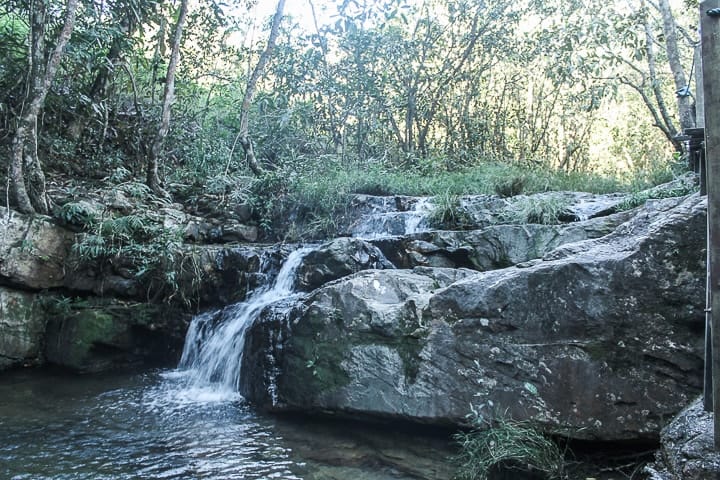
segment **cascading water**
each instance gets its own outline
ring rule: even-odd
[[[186,336],[185,346],[178,368],[187,378],[190,387],[204,389],[211,388],[216,395],[237,396],[241,370],[245,334],[263,309],[280,300],[297,295],[293,290],[295,272],[311,248],[302,248],[291,253],[278,273],[272,286],[258,289],[245,301],[226,308],[220,311],[210,312],[196,316],[193,320]]]
[[[409,235],[429,230],[427,221],[434,207],[429,198],[418,198],[410,210],[405,211],[387,210],[390,206],[385,202],[379,206],[377,211],[365,215],[349,227],[349,232],[352,236],[365,239],[374,239],[397,235]]]

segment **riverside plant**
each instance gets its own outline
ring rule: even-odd
[[[454,438],[461,450],[455,458],[458,465],[455,478],[459,480],[488,480],[492,473],[516,471],[539,473],[549,480],[562,480],[568,478],[564,473],[564,456],[559,447],[530,422],[513,420],[504,415],[492,420],[486,419],[476,412],[472,416],[473,430],[456,434]]]
[[[561,218],[566,212],[570,204],[567,200],[549,196],[541,197],[518,197],[509,201],[508,206],[501,214],[501,220],[503,223],[516,224],[540,224],[551,225],[561,223]]]
[[[433,198],[435,206],[429,217],[429,221],[431,225],[437,228],[461,230],[472,227],[473,223],[472,217],[462,204],[460,197],[447,191],[442,195],[438,195]]]

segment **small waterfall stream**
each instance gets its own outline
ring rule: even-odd
[[[375,211],[362,216],[349,229],[349,233],[354,237],[366,239],[375,239],[398,235],[407,235],[422,232],[429,230],[428,219],[434,207],[430,198],[421,197],[416,199],[409,210],[398,211],[396,206],[390,206],[385,203],[374,208]]]
[[[257,289],[247,300],[225,308],[219,311],[208,312],[197,316],[193,319],[187,334],[183,353],[178,368],[186,376],[190,388],[210,389],[216,394],[230,397],[239,395],[238,391],[245,338],[245,334],[263,309],[275,302],[296,295],[294,288],[295,273],[305,255],[310,252],[312,248],[301,248],[291,253],[279,271],[273,284]]]

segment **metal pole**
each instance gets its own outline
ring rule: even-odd
[[[711,338],[711,356],[706,358],[706,366],[709,361],[712,374],[712,392],[714,423],[714,441],[716,449],[720,449],[720,0],[704,0],[700,5],[700,12],[704,97],[706,162],[708,198],[708,245],[710,277],[710,295],[711,303],[709,307],[711,318],[709,334]]]

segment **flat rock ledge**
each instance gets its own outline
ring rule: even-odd
[[[704,411],[701,397],[677,415],[674,420],[664,428],[661,434],[662,447],[656,455],[656,462],[646,467],[645,471],[651,480],[720,480],[720,452],[713,447],[713,413]]]

